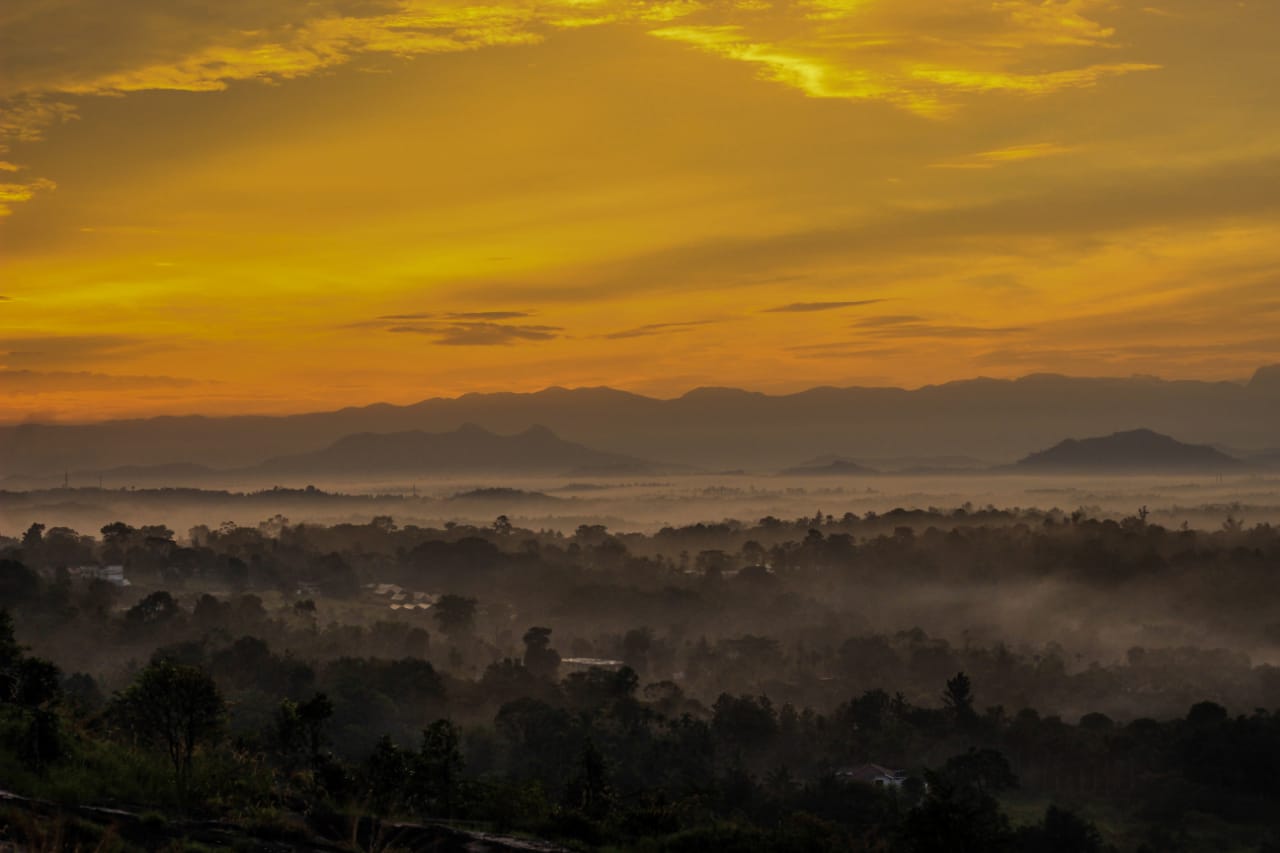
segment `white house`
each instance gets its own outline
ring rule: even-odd
[[[841,779],[849,781],[895,787],[901,787],[908,777],[906,771],[893,770],[873,763],[868,763],[836,771],[836,776]]]
[[[118,587],[126,587],[132,585],[124,576],[124,565],[85,565],[68,569],[68,573],[73,577],[86,580],[93,579],[98,579],[106,581]]]

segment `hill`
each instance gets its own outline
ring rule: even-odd
[[[909,390],[889,387],[816,388],[792,394],[774,395],[728,389],[696,389],[676,399],[658,399],[608,388],[550,388],[532,393],[469,394],[401,406],[382,404],[295,416],[168,417],[77,425],[27,423],[0,428],[0,474],[62,478],[64,471],[99,471],[121,466],[192,463],[223,469],[253,466],[269,458],[321,451],[347,436],[363,433],[446,432],[471,424],[506,435],[541,424],[565,439],[620,456],[648,458],[710,470],[784,468],[819,447],[844,456],[871,459],[906,457],[968,456],[994,463],[1009,463],[1066,435],[1103,435],[1137,423],[1196,442],[1251,448],[1274,447],[1276,423],[1280,423],[1280,369],[1262,368],[1247,382],[1162,380],[1154,377],[1086,378],[1039,374],[1016,379],[971,379]]]
[[[779,475],[786,476],[852,476],[875,475],[878,471],[847,458],[841,457],[821,457],[800,465],[782,470]]]
[[[1229,472],[1245,467],[1241,461],[1206,445],[1187,444],[1148,429],[1137,429],[1083,440],[1067,439],[1048,449],[1031,454],[1019,461],[1013,468],[1028,472],[1096,472],[1110,470],[1118,471],[1183,472]]]
[[[652,466],[642,460],[627,456],[599,451],[561,439],[545,427],[535,426],[514,435],[499,435],[473,424],[468,424],[450,432],[434,433],[418,430],[384,434],[365,433],[348,436],[320,450],[274,458],[245,470],[245,474],[267,476],[353,477],[388,474],[497,473],[524,473],[566,474],[593,470],[641,469]]]

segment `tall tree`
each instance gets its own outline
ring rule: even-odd
[[[523,662],[526,669],[535,676],[542,679],[554,681],[557,676],[561,658],[558,652],[550,646],[551,628],[535,626],[528,629],[523,636],[525,647]]]
[[[477,605],[476,599],[452,594],[447,594],[440,597],[433,609],[435,618],[439,624],[443,632],[451,637],[467,634],[473,629]]]
[[[218,687],[209,675],[198,667],[176,664],[168,660],[157,660],[148,665],[129,688],[115,698],[113,710],[115,718],[139,740],[156,744],[163,748],[172,765],[175,785],[180,799],[185,801],[189,788],[195,754],[200,747],[215,742],[221,734],[225,720],[226,706]]]
[[[441,719],[434,722],[423,731],[422,746],[418,757],[419,771],[418,776],[424,788],[425,800],[436,802],[446,817],[452,818],[457,799],[459,784],[464,765],[460,744],[460,734],[458,728],[449,720]]]

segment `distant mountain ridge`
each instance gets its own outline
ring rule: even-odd
[[[435,433],[418,430],[390,433],[363,433],[346,436],[322,450],[273,458],[241,472],[260,475],[321,475],[330,477],[395,474],[481,473],[485,472],[569,474],[628,471],[643,472],[652,468],[652,464],[638,458],[595,450],[579,444],[565,441],[544,426],[535,426],[514,435],[499,435],[474,424],[465,424],[454,431]]]
[[[861,464],[854,460],[844,457],[832,457],[828,456],[818,458],[796,466],[782,470],[780,474],[784,476],[851,476],[874,475],[880,473],[878,470]]]
[[[1212,382],[1150,378],[1079,378],[1040,374],[1009,380],[979,378],[910,390],[883,387],[819,388],[778,396],[733,389],[697,389],[669,401],[607,388],[550,388],[534,393],[468,394],[402,406],[382,404],[295,416],[169,417],[78,425],[22,424],[0,428],[0,476],[62,476],[63,472],[165,464],[196,464],[222,469],[250,467],[276,457],[320,451],[349,435],[414,431],[448,432],[469,423],[507,435],[542,424],[563,438],[605,452],[709,469],[781,469],[813,455],[815,448],[852,458],[967,456],[993,463],[1008,463],[1070,435],[1105,435],[1137,424],[1190,441],[1244,448],[1273,448],[1280,423],[1280,366],[1260,368],[1249,382]]]
[[[1149,429],[1135,429],[1087,439],[1066,439],[1050,448],[1025,456],[1013,467],[1024,472],[1061,472],[1070,471],[1093,472],[1105,471],[1196,472],[1231,472],[1246,467],[1244,462],[1206,445],[1187,444]]]

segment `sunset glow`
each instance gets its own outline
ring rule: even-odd
[[[12,0],[0,13],[0,421],[84,420],[169,413],[293,412],[475,392],[603,385],[665,397],[710,384],[784,393],[818,385],[919,385],[963,378],[1037,373],[1239,379],[1280,358],[1280,66],[1274,59],[1280,6],[1270,0],[932,0],[427,2],[423,0],[227,0],[221,4]]]

